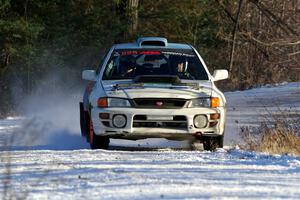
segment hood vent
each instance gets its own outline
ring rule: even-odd
[[[145,37],[141,38],[138,38],[137,41],[138,46],[142,47],[143,46],[155,46],[166,47],[168,43],[167,39],[166,38],[156,37]]]
[[[181,82],[178,76],[172,75],[139,75],[141,76],[136,76],[133,81],[135,83],[160,83],[173,84],[177,84],[181,83]]]

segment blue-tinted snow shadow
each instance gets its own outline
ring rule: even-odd
[[[85,149],[89,149],[89,146],[85,139],[86,138],[81,137],[80,133],[77,133],[71,132],[67,130],[61,131],[54,132],[49,136],[47,138],[47,143],[45,144],[43,148],[51,150],[72,150]]]
[[[38,144],[30,145],[32,144],[20,145],[14,145],[8,150],[72,150],[89,149],[89,146],[85,139],[78,133],[71,132],[67,130],[58,130],[60,131],[55,131],[47,134],[47,135],[41,137],[39,140]]]
[[[38,142],[34,144],[30,141],[30,137],[27,139],[23,138],[24,141],[21,141],[20,144],[15,144],[8,149],[4,147],[0,147],[0,150],[9,150],[13,151],[17,150],[21,151],[26,150],[55,150],[59,151],[64,150],[72,150],[91,149],[85,138],[81,137],[80,133],[67,130],[58,130],[49,132],[44,135],[41,135]],[[134,141],[126,140],[117,140],[111,139],[109,150],[135,151],[154,151],[160,149],[168,148],[175,149],[184,149],[186,150],[190,148],[185,143],[182,147],[182,141],[172,141],[164,139],[160,139],[156,138],[157,139],[151,139]]]

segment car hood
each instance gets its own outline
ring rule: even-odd
[[[209,81],[186,83],[188,85],[182,85],[160,84],[133,84],[129,82],[127,83],[115,81],[110,81],[108,82],[102,82],[102,85],[106,93],[106,96],[111,97],[131,99],[138,98],[175,98],[190,99],[202,97],[210,97],[212,93],[212,83]]]

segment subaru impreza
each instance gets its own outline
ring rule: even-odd
[[[217,70],[211,75],[199,53],[189,44],[169,43],[166,38],[152,37],[143,37],[132,43],[117,44],[112,46],[103,58],[97,70],[83,70],[82,78],[89,81],[83,96],[83,100],[80,104],[80,121],[82,136],[86,137],[92,149],[107,149],[111,138],[135,140],[149,138],[165,138],[173,140],[195,140],[201,142],[205,150],[212,150],[223,147],[226,101],[222,92],[215,86],[214,82],[220,80],[228,78],[228,70]]]

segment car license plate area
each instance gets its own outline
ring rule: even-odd
[[[186,116],[178,115],[173,115],[175,116],[169,115],[135,115],[133,118],[133,127],[136,128],[150,127],[155,128],[175,128],[186,129],[187,127],[187,120]]]
[[[171,121],[173,120],[173,116],[169,116],[155,115],[147,115],[146,119],[150,121]]]

